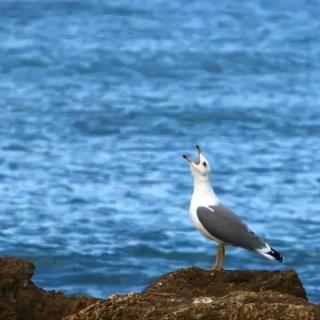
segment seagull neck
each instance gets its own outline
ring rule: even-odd
[[[213,189],[208,178],[206,179],[202,179],[204,178],[199,179],[195,178],[194,181],[194,185],[193,196],[196,198],[200,198],[206,201],[206,202],[214,204],[215,203],[219,203],[219,202],[218,198]]]
[[[209,179],[199,179],[195,178],[194,181],[194,191],[209,192],[213,192],[213,190],[209,181]]]

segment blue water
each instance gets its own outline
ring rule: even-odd
[[[57,289],[74,294],[85,293],[104,298],[111,293],[139,290],[165,272],[194,265],[206,268],[213,263],[214,246],[195,230],[189,218],[188,210],[192,189],[192,180],[188,167],[181,157],[183,153],[195,154],[193,144],[200,143],[213,168],[212,183],[221,200],[285,256],[285,265],[279,265],[240,249],[227,249],[226,269],[297,269],[311,300],[320,301],[319,275],[320,251],[320,154],[319,150],[320,120],[320,5],[315,1],[217,1],[205,0],[194,2],[184,0],[124,1],[1,0],[0,5],[0,196],[0,254],[17,256],[33,260],[37,268],[34,282],[48,289]]]

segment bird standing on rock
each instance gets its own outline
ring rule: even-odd
[[[190,213],[194,226],[208,239],[216,241],[218,245],[216,258],[212,269],[217,270],[223,270],[223,264],[225,252],[225,246],[228,245],[239,247],[256,252],[271,260],[283,261],[283,256],[267,244],[265,240],[258,236],[247,227],[233,212],[221,205],[220,201],[212,188],[209,180],[211,171],[210,165],[208,161],[205,157],[199,146],[195,146],[200,158],[196,161],[191,160],[186,154],[182,156],[189,163],[194,180],[194,187],[190,207]]]

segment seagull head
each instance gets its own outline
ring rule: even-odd
[[[198,160],[194,161],[188,156],[184,154],[183,157],[189,164],[191,169],[192,175],[193,175],[195,179],[208,179],[209,175],[210,175],[211,169],[209,162],[204,155],[202,151],[199,146],[200,145],[196,145],[196,150],[198,154]]]

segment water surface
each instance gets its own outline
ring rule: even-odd
[[[319,277],[320,250],[319,239],[320,158],[319,147],[320,124],[319,107],[320,7],[315,1],[247,1],[240,5],[238,1],[203,1],[192,3],[183,0],[142,2],[133,0],[123,1],[23,1],[5,0],[0,2],[0,133],[1,255],[13,255],[33,260],[37,268],[35,283],[48,289],[59,289],[72,294],[86,293],[103,298],[112,293],[139,290],[163,273],[187,266],[209,267],[213,260],[214,246],[195,231],[189,218],[188,210],[192,189],[192,178],[181,156],[184,152],[192,153],[194,144],[199,143],[210,160],[213,170],[212,183],[224,204],[235,211],[255,231],[269,240],[271,244],[285,255],[285,264],[280,266],[240,249],[228,249],[225,266],[229,269],[296,269],[302,279],[311,300],[320,300]]]

